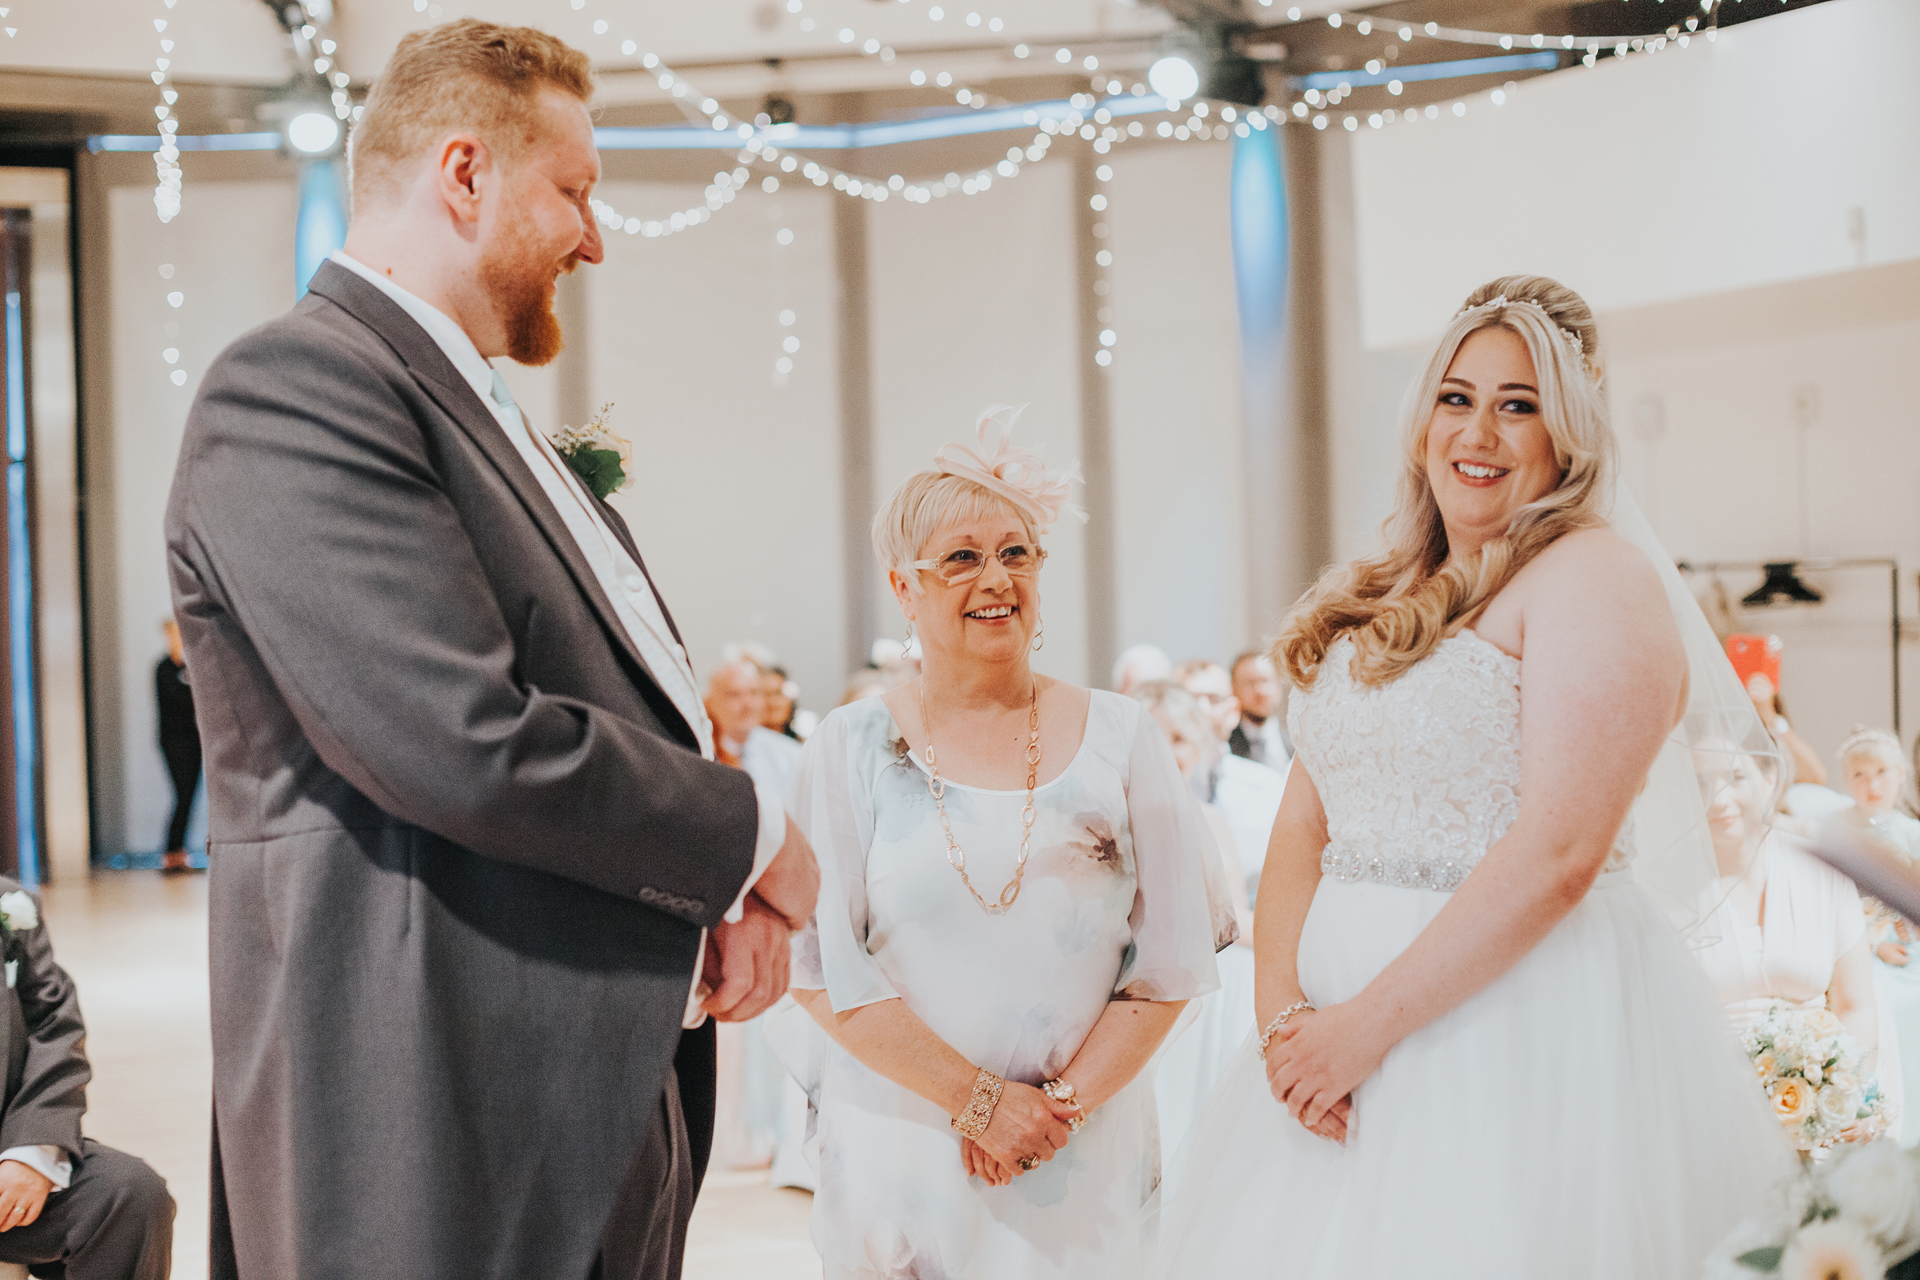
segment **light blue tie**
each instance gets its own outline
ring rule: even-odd
[[[491,398],[523,430],[527,429],[526,423],[508,387],[497,368],[492,370]]]

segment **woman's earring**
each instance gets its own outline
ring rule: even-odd
[[[907,619],[907,627],[905,637],[903,641],[903,650],[910,650],[914,639],[914,633],[913,618]]]
[[[1040,651],[1043,647],[1044,643],[1044,620],[1042,619],[1038,627],[1035,638],[1032,644],[1032,650],[1036,652]]]

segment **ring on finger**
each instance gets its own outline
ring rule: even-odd
[[[1030,1171],[1036,1168],[1041,1160],[1036,1156],[1027,1156],[1021,1158],[1018,1162],[1020,1166],[1023,1170]]]

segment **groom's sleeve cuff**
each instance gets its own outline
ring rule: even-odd
[[[73,1169],[72,1162],[61,1148],[46,1144],[13,1147],[0,1152],[0,1161],[13,1160],[35,1170],[52,1182],[54,1191],[66,1190],[70,1185]]]
[[[744,901],[768,866],[784,845],[787,821],[782,798],[756,782],[755,792],[759,810],[759,822],[752,867],[741,889],[723,918],[729,922],[739,921],[744,916]]]

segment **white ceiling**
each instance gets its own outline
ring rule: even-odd
[[[1116,0],[944,0],[944,19],[933,21],[934,0],[805,0],[801,14],[789,13],[787,0],[432,0],[428,12],[416,11],[415,0],[335,0],[336,17],[328,33],[340,43],[340,65],[359,80],[372,78],[403,34],[436,21],[468,16],[541,27],[590,52],[603,69],[638,65],[638,54],[652,51],[671,64],[822,57],[832,60],[806,72],[816,87],[824,77],[860,89],[903,80],[910,57],[930,52],[1034,41],[1049,56],[1060,43],[1150,34],[1172,25],[1158,8]],[[0,67],[146,77],[164,55],[171,76],[186,81],[274,84],[287,77],[288,42],[260,0],[142,0],[11,0],[1,24],[15,28],[13,37],[0,36]],[[853,55],[868,37],[898,49],[902,58],[891,65]],[[859,35],[853,47],[838,39],[843,28]],[[621,54],[624,40],[636,42],[636,56]],[[998,17],[1004,30],[991,32],[987,21]],[[980,14],[980,26],[966,25],[969,12]],[[595,21],[607,22],[608,32],[595,34]],[[155,31],[155,18],[167,22],[165,33]],[[174,49],[162,52],[162,39],[174,40]],[[804,18],[813,18],[812,31],[801,30]]]

